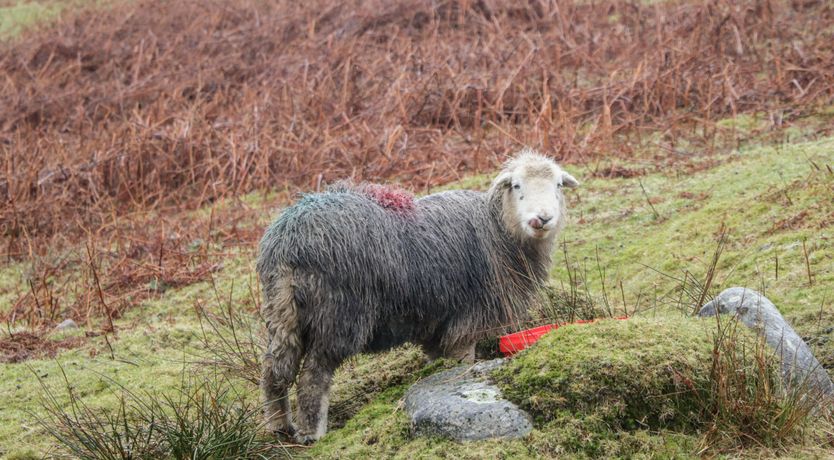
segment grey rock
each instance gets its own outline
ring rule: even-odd
[[[55,330],[60,331],[70,330],[73,329],[77,329],[78,327],[77,323],[75,322],[71,319],[67,319],[59,323],[55,328]]]
[[[464,365],[436,374],[413,385],[405,395],[405,409],[411,420],[412,430],[415,434],[445,437],[460,441],[478,440],[498,438],[518,438],[526,436],[533,428],[530,416],[512,403],[502,398],[500,389],[488,381],[488,373],[504,364],[504,359],[496,359],[472,365]]]
[[[834,384],[825,369],[821,365],[808,346],[783,317],[772,302],[757,291],[739,287],[734,287],[725,290],[714,299],[703,306],[699,312],[699,316],[713,316],[717,314],[734,314],[748,327],[764,334],[766,343],[773,348],[781,358],[782,379],[786,385],[807,384],[809,389],[818,391],[829,396],[834,396]]]

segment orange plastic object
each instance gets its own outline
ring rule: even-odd
[[[577,324],[585,324],[594,322],[597,320],[579,320],[571,323],[555,324],[545,325],[506,335],[499,338],[499,349],[504,355],[508,357],[530,346],[540,339],[543,335],[564,325]],[[618,317],[619,320],[627,319],[627,317]]]

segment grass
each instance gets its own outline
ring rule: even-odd
[[[38,418],[39,424],[75,458],[95,460],[115,460],[164,458],[181,459],[266,458],[274,456],[281,449],[264,432],[258,421],[261,406],[244,392],[235,387],[234,383],[217,375],[202,375],[184,374],[181,388],[161,394],[152,391],[134,392],[115,382],[116,410],[91,408],[78,397],[64,372],[65,395],[59,395],[41,382],[43,393],[41,405],[47,415]]]
[[[17,35],[28,27],[40,22],[56,16],[60,13],[62,7],[60,2],[31,2],[21,1],[0,4],[0,38],[7,38]]]
[[[566,253],[558,252],[552,275],[557,290],[572,277],[599,300],[605,278],[608,302],[615,313],[637,310],[646,324],[662,323],[679,335],[688,330],[684,325],[663,320],[669,306],[678,302],[680,280],[702,280],[709,267],[718,227],[725,222],[729,238],[719,263],[713,290],[738,284],[764,290],[811,345],[822,362],[832,363],[831,326],[832,234],[826,218],[833,180],[823,165],[834,164],[834,138],[824,138],[776,147],[758,146],[731,153],[717,166],[682,174],[674,167],[639,177],[650,197],[662,197],[653,204],[662,218],[655,219],[636,178],[612,179],[588,178],[590,171],[568,166],[571,171],[584,178],[583,187],[570,194],[572,222],[563,235]],[[118,409],[113,381],[132,391],[175,392],[180,388],[184,362],[206,362],[203,331],[196,303],[216,315],[230,304],[249,319],[257,307],[257,285],[252,272],[253,255],[249,247],[226,259],[223,270],[214,274],[214,282],[202,282],[157,293],[116,321],[116,335],[87,338],[83,347],[60,353],[57,359],[0,365],[0,394],[7,403],[0,411],[0,445],[4,456],[12,458],[54,450],[54,444],[28,413],[38,413],[37,398],[31,393],[39,378],[54,388],[60,388],[62,365],[78,396],[89,408]],[[658,424],[650,428],[605,433],[612,421],[600,415],[581,419],[556,410],[551,419],[541,418],[529,440],[461,445],[439,440],[413,439],[407,435],[407,420],[398,405],[399,398],[423,367],[421,354],[413,346],[381,356],[359,356],[340,369],[334,394],[334,429],[318,444],[301,452],[316,457],[442,455],[473,458],[485,455],[520,457],[572,451],[571,445],[595,433],[598,452],[662,457],[694,452],[700,448],[701,436]],[[623,350],[654,346],[660,354],[675,354],[674,346],[648,333],[643,341],[626,331],[612,332],[605,325],[593,349],[634,366]],[[490,179],[480,176],[467,179],[465,187],[485,187]],[[807,211],[803,220],[782,226],[780,219]],[[701,339],[678,346],[710,345]],[[804,240],[809,251],[807,266],[801,245]],[[253,385],[245,384],[251,398],[258,394]],[[776,280],[775,257],[779,256],[779,276]],[[580,366],[571,371],[579,374],[589,371]],[[811,269],[813,284],[808,284],[807,267]],[[557,359],[571,364],[568,355]],[[563,334],[578,332],[568,327]]]
[[[566,326],[545,337],[540,345],[521,355],[499,372],[497,377],[506,396],[529,411],[538,425],[548,423],[565,411],[596,416],[610,428],[632,430],[642,427],[649,429],[676,428],[690,423],[688,401],[681,401],[675,396],[683,393],[674,379],[675,375],[691,374],[692,370],[710,361],[708,325],[701,321],[669,317],[656,318],[634,318],[626,322],[614,320],[600,321],[591,326],[586,325]]]
[[[572,196],[572,224],[564,236],[571,263],[558,263],[552,272],[557,285],[568,278],[568,267],[572,266],[586,272],[596,291],[600,291],[603,280],[609,288],[611,301],[632,311],[657,307],[678,300],[668,295],[681,280],[702,279],[709,266],[717,232],[723,225],[727,232],[727,242],[717,268],[718,274],[713,286],[715,291],[735,285],[747,286],[764,292],[796,327],[801,335],[815,337],[828,327],[834,312],[834,283],[832,209],[834,175],[818,165],[834,164],[834,138],[826,138],[783,146],[760,146],[734,152],[719,166],[693,173],[682,173],[673,165],[664,173],[641,178],[662,219],[655,219],[636,179],[593,179],[585,182],[585,190]],[[824,357],[833,355],[831,344],[817,343],[815,352]],[[595,268],[598,259],[605,268],[604,277]],[[809,248],[807,259],[803,243]]]
[[[131,333],[120,334],[118,338],[111,338],[114,348],[112,357],[103,338],[92,340],[84,347],[61,354],[57,360],[36,360],[18,364],[7,364],[0,367],[1,391],[6,402],[0,413],[3,423],[0,433],[1,455],[12,456],[29,451],[43,454],[54,449],[54,445],[49,439],[44,429],[36,424],[30,412],[39,413],[39,392],[33,390],[39,388],[38,379],[57,389],[62,380],[62,365],[77,395],[88,406],[101,409],[116,409],[118,400],[112,392],[114,381],[134,391],[149,391],[174,389],[178,387],[184,361],[188,358],[187,351],[195,348],[197,342],[192,340],[187,326],[180,324],[170,327],[162,332],[154,334],[143,328]]]
[[[94,4],[99,7],[105,4],[106,0],[1,0],[0,5],[0,40],[6,40],[13,39],[32,27],[46,24],[58,18],[65,11],[76,9]]]
[[[42,458],[76,445],[75,456],[103,457],[100,447],[117,446],[111,456],[180,454],[224,437],[219,425],[245,427],[229,440],[260,442],[253,405],[257,398],[258,288],[253,272],[254,244],[237,230],[257,234],[269,216],[260,210],[286,201],[288,192],[238,196],[239,191],[278,186],[309,188],[330,174],[393,178],[421,192],[468,171],[485,170],[518,140],[591,161],[566,167],[584,182],[569,198],[572,218],[551,274],[554,287],[539,319],[585,317],[595,304],[607,316],[636,313],[638,320],[559,330],[521,358],[501,377],[510,395],[536,415],[536,430],[525,440],[460,444],[438,439],[411,438],[399,401],[409,384],[449,363],[425,365],[419,349],[408,346],[383,355],[354,357],[336,374],[330,433],[311,449],[295,449],[292,454],[315,457],[377,457],[532,458],[543,456],[686,458],[701,452],[743,456],[823,457],[832,444],[832,426],[797,423],[798,404],[768,391],[769,366],[760,354],[714,353],[734,346],[733,340],[701,334],[700,323],[671,312],[697,297],[712,268],[717,233],[727,237],[710,291],[737,284],[757,288],[774,301],[828,369],[834,368],[834,249],[834,140],[795,126],[768,132],[782,122],[778,103],[792,105],[789,124],[816,111],[818,130],[831,121],[830,94],[816,89],[826,84],[828,51],[825,40],[807,32],[826,19],[809,9],[798,16],[780,4],[775,22],[760,21],[758,9],[742,9],[733,22],[757,26],[702,35],[734,7],[721,2],[698,13],[669,4],[673,27],[661,35],[640,33],[661,10],[626,4],[590,6],[586,13],[568,17],[575,27],[530,27],[535,7],[502,9],[483,22],[479,5],[462,13],[466,20],[457,24],[442,2],[428,10],[331,11],[320,18],[319,7],[297,10],[298,18],[257,3],[224,6],[210,19],[197,2],[88,14],[55,26],[65,43],[15,43],[21,32],[86,2],[0,0],[0,38],[23,56],[47,50],[56,73],[35,56],[8,79],[21,94],[8,116],[29,114],[29,101],[69,84],[62,102],[42,107],[45,118],[13,136],[10,165],[32,165],[32,175],[10,166],[6,184],[19,184],[18,196],[39,199],[9,213],[16,219],[7,253],[32,251],[28,231],[56,221],[61,225],[43,230],[61,244],[69,221],[116,222],[121,230],[96,241],[87,266],[83,244],[64,274],[51,272],[57,261],[12,262],[0,267],[0,315],[32,289],[35,304],[55,298],[93,314],[79,331],[38,335],[43,353],[24,363],[0,363],[0,458]],[[71,178],[81,199],[62,186],[38,192],[20,177],[36,178],[59,157],[74,167],[100,152],[155,153],[163,168],[125,187],[168,196],[188,209],[223,196],[236,196],[189,212],[143,207],[143,220],[115,216],[123,206],[100,206],[99,215],[75,204],[113,184],[109,157],[95,174]],[[117,268],[134,249],[140,290],[95,295],[99,269]],[[250,62],[248,55],[270,55],[287,42],[305,55],[292,55],[320,70],[320,86],[308,84],[307,65],[272,68],[274,60]],[[216,146],[209,159],[189,164],[191,187],[167,179],[182,172],[180,147]],[[714,374],[697,374],[701,398],[677,398],[675,376],[707,363]],[[728,89],[754,102],[757,112],[715,122],[737,108],[731,97],[713,114],[714,95]],[[0,340],[25,331],[20,322],[47,332],[66,308],[9,323]],[[458,72],[459,38],[473,35],[493,41]],[[801,74],[774,72],[770,56],[791,55],[808,54]],[[638,47],[623,49],[629,38],[653,40],[666,50],[660,67]],[[241,93],[207,56],[223,56],[245,75]],[[321,47],[321,38],[344,27],[332,17],[362,23],[361,32]],[[474,174],[440,188],[487,188],[490,177]],[[247,86],[275,80],[270,105]],[[595,53],[583,52],[601,17],[605,31]],[[704,72],[710,62],[732,62],[721,81]],[[400,75],[394,86],[367,84],[364,75]],[[560,47],[566,32],[571,53],[542,53],[538,41]],[[264,54],[228,38],[252,32]],[[420,42],[420,14],[430,18],[431,41]],[[204,386],[183,381],[184,371],[221,383]],[[681,111],[657,108],[682,97],[695,104]],[[88,123],[101,113],[114,127],[125,121],[125,132]],[[741,41],[746,57],[725,54],[727,41]],[[533,38],[529,56],[513,31],[523,29]],[[691,30],[717,44],[690,48]],[[113,308],[113,324],[98,324],[97,311]],[[404,43],[409,59],[391,61],[391,50]],[[201,272],[192,264],[212,262],[222,259],[217,271]],[[238,164],[249,152],[248,139],[261,159]],[[112,87],[99,84],[99,75],[115,75]],[[626,126],[648,134],[616,136]],[[683,24],[688,16],[706,20],[693,28]],[[547,67],[564,68],[564,74],[539,75]],[[80,346],[64,351],[56,346],[67,339]],[[596,54],[618,57],[605,65],[596,62]],[[102,64],[95,60],[105,48],[114,54]],[[271,156],[271,151],[296,156],[293,162]],[[237,101],[219,112],[214,101]],[[244,212],[255,209],[263,214],[249,221]],[[60,261],[65,247],[47,255]],[[62,436],[59,450],[49,427]],[[191,61],[194,73],[176,70]],[[551,56],[575,56],[553,64]],[[760,146],[744,140],[768,137]],[[681,86],[678,75],[694,75]],[[169,43],[201,44],[194,49]]]
[[[813,401],[799,398],[800,391],[785,393],[780,382],[778,357],[744,327],[736,328],[737,322],[726,320],[716,329],[716,321],[685,317],[681,312],[667,312],[661,315],[638,316],[626,321],[607,320],[588,325],[567,326],[547,335],[536,346],[521,354],[495,376],[505,395],[533,415],[537,426],[549,440],[548,444],[534,444],[539,455],[550,456],[566,453],[590,458],[659,455],[655,448],[668,436],[685,441],[674,456],[693,456],[699,453],[715,454],[752,448],[784,453],[799,443],[812,421],[807,417],[815,405]]]

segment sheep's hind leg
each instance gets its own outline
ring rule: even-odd
[[[292,412],[289,397],[289,390],[297,374],[304,351],[301,342],[297,324],[297,312],[292,285],[292,276],[285,271],[274,283],[265,287],[265,300],[262,312],[267,324],[268,344],[263,361],[261,388],[264,399],[264,409],[267,426],[278,436],[291,437],[295,431],[292,425]]]
[[[475,359],[475,352],[476,342],[468,343],[461,344],[445,352],[443,356],[465,363],[474,363]]]
[[[333,374],[339,365],[328,360],[308,355],[303,365],[297,386],[298,400],[298,414],[296,440],[302,444],[309,444],[321,438],[327,431],[329,400],[329,395]]]
[[[289,389],[298,371],[298,367],[301,357],[300,349],[296,347],[291,347],[280,349],[270,346],[264,358],[261,388],[265,403],[264,407],[267,424],[271,431],[279,436],[291,437],[295,431],[292,425],[292,411],[289,396]]]
[[[469,343],[457,344],[450,348],[441,348],[427,341],[421,342],[421,344],[424,352],[427,358],[427,362],[433,361],[442,357],[455,360],[466,363],[473,363],[475,359],[475,350],[476,344],[475,342]]]

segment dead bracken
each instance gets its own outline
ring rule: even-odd
[[[630,156],[645,146],[667,145],[664,155],[680,156],[677,139],[687,139],[687,151],[713,151],[716,141],[739,133],[715,121],[743,112],[778,113],[779,125],[832,102],[834,47],[824,34],[815,33],[834,20],[832,6],[824,2],[767,3],[718,1],[704,4],[610,2],[542,3],[372,1],[355,8],[328,0],[297,3],[222,0],[211,8],[195,0],[159,3],[146,0],[73,11],[51,25],[0,44],[0,224],[5,260],[25,260],[33,266],[30,287],[22,289],[12,311],[18,321],[47,325],[62,308],[110,319],[152,291],[206,279],[217,262],[209,248],[220,240],[251,244],[260,232],[256,225],[238,226],[241,214],[214,215],[194,226],[167,217],[254,190],[309,190],[342,177],[360,181],[395,181],[412,190],[424,190],[470,173],[494,169],[504,154],[525,143],[567,161]],[[385,192],[380,197],[385,206],[406,210],[409,201]],[[54,277],[69,272],[84,280],[77,292],[66,292],[71,284]],[[640,172],[613,167],[605,176],[627,176]],[[49,255],[71,247],[70,258],[55,260]]]
[[[708,152],[725,129],[714,121],[743,112],[779,113],[780,123],[832,101],[834,50],[827,36],[818,33],[834,20],[833,7],[825,2],[768,3],[719,1],[706,4],[607,2],[542,4],[372,1],[355,8],[327,0],[297,3],[222,0],[212,8],[194,0],[181,2],[131,2],[69,15],[57,24],[0,46],[0,204],[0,227],[9,257],[23,257],[26,238],[99,226],[113,215],[173,205],[191,208],[254,189],[311,189],[321,182],[343,177],[374,181],[393,179],[416,189],[449,182],[468,172],[494,169],[503,154],[523,143],[571,162],[599,156],[630,157],[646,133],[658,129],[669,139],[691,138],[695,150]]]
[[[60,339],[51,339],[43,334],[27,332],[17,332],[10,335],[3,334],[0,338],[0,363],[17,363],[36,358],[53,358],[59,351],[77,347],[84,342],[84,337],[71,337]]]

